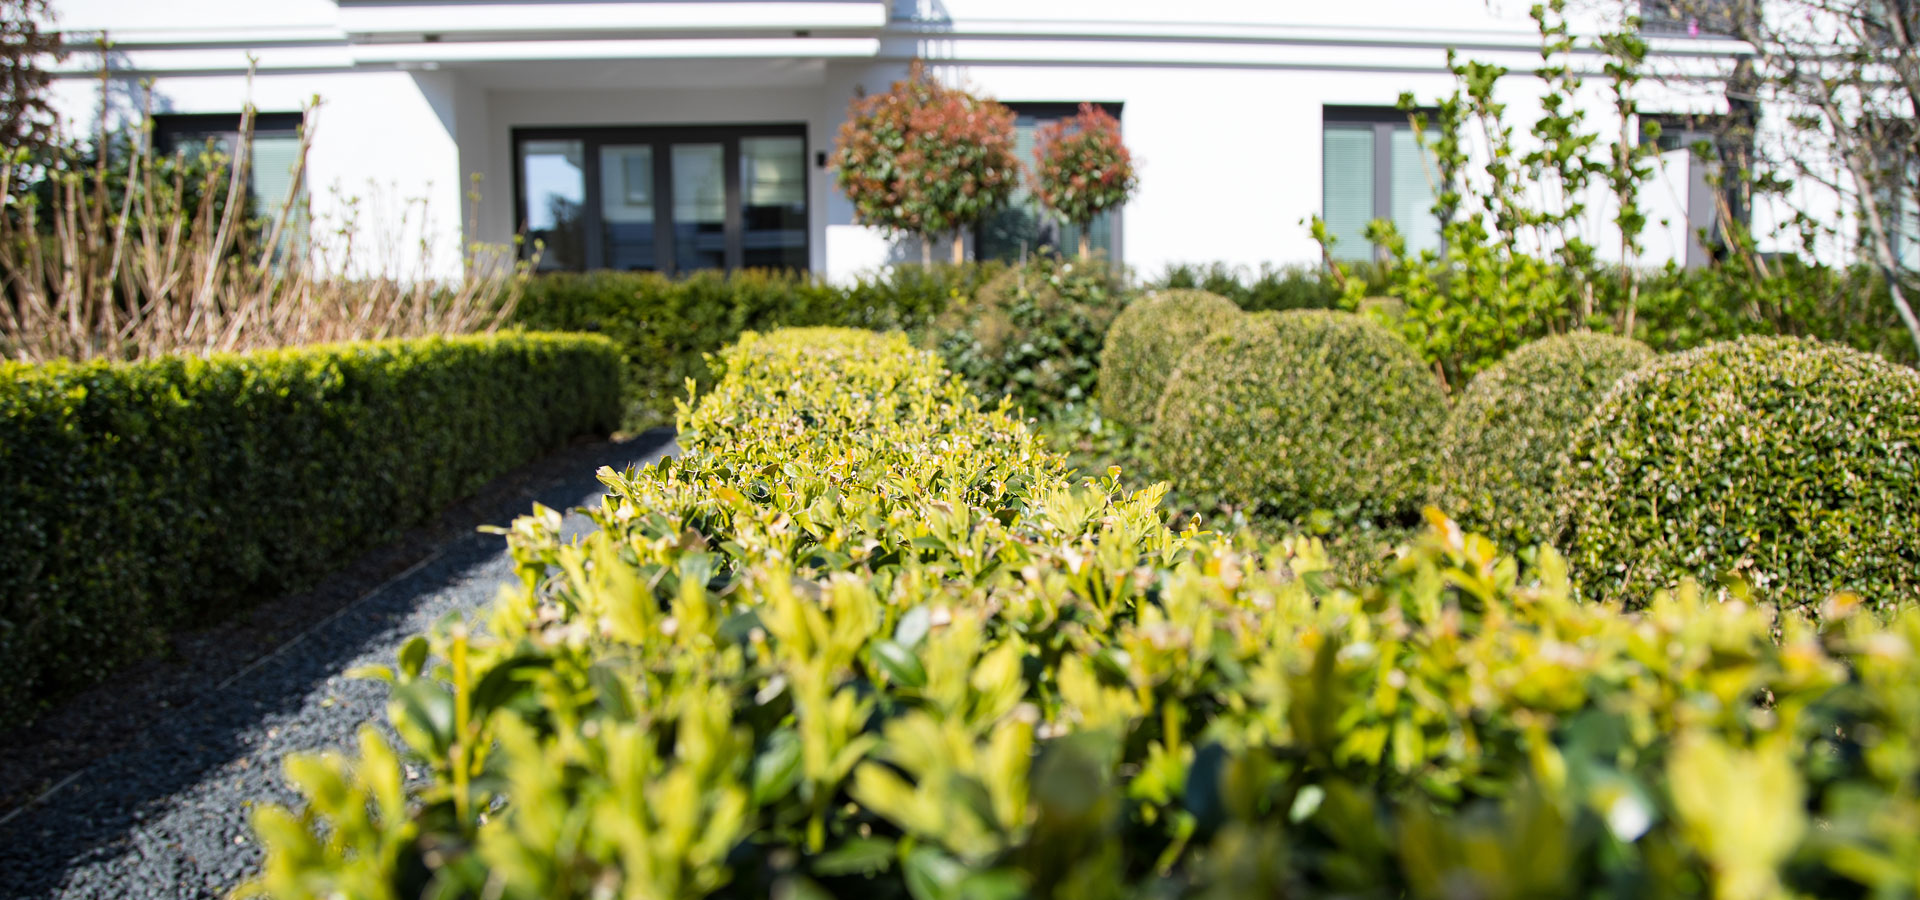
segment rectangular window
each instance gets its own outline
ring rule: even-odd
[[[252,216],[271,223],[290,201],[295,208],[287,223],[294,237],[287,246],[303,246],[307,230],[305,203],[307,192],[304,180],[295,192],[294,175],[300,152],[303,115],[299,113],[255,114],[249,171],[249,191]],[[154,114],[153,119],[154,150],[161,153],[178,154],[210,150],[230,159],[241,135],[242,113],[223,114]]]
[[[1375,218],[1392,221],[1411,253],[1440,249],[1440,222],[1431,209],[1435,201],[1434,174],[1404,112],[1392,108],[1328,106],[1323,110],[1323,219],[1334,242],[1332,254],[1339,261],[1371,260],[1378,251],[1366,238],[1366,228]]]
[[[1047,246],[1070,256],[1077,252],[1081,230],[1048,213],[1038,198],[1033,195],[1024,177],[1006,206],[985,218],[975,229],[976,258],[1010,261]],[[1016,154],[1022,165],[1032,168],[1038,130],[1044,125],[1075,116],[1079,111],[1079,103],[1005,103],[1016,116]],[[1110,261],[1119,261],[1121,211],[1115,210],[1099,214],[1088,226],[1089,250],[1104,253]],[[1117,120],[1121,118],[1121,104],[1096,104]]]
[[[536,240],[542,245],[539,267],[543,270],[617,269],[683,273],[701,269],[778,268],[805,270],[809,262],[807,150],[804,125],[740,126],[544,128],[515,130],[517,222],[531,249]]]

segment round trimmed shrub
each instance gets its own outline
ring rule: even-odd
[[[1389,523],[1411,520],[1429,494],[1434,440],[1446,414],[1446,399],[1413,348],[1381,326],[1352,313],[1302,310],[1246,316],[1237,327],[1212,334],[1189,349],[1167,382],[1147,444],[1159,471],[1178,474],[1184,488],[1203,500],[1233,504],[1256,515],[1290,521]]]
[[[1851,590],[1873,601],[1913,602],[1920,594],[1920,374],[1872,355],[1806,338],[1755,338],[1719,343],[1660,359],[1621,380],[1577,434],[1558,484],[1560,539],[1587,595],[1641,604],[1656,590],[1689,576],[1708,582],[1735,575],[1756,589],[1756,595],[1786,606],[1814,604],[1836,591]]]
[[[1109,328],[1100,356],[1098,396],[1101,414],[1108,418],[1138,428],[1151,422],[1170,373],[1190,346],[1241,318],[1240,308],[1227,298],[1201,290],[1175,289],[1148,293],[1125,308]]]
[[[1554,485],[1573,435],[1620,378],[1651,361],[1655,353],[1639,342],[1614,335],[1580,332],[1543,339],[1516,349],[1501,362],[1475,376],[1456,401],[1442,432],[1438,503],[1465,526],[1512,546],[1531,545],[1547,538],[1555,521]]]

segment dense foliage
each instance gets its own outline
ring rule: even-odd
[[[1080,257],[1086,258],[1087,227],[1101,213],[1123,207],[1139,184],[1130,153],[1121,139],[1119,122],[1102,109],[1083,102],[1077,115],[1042,126],[1036,137],[1032,175],[1034,193],[1046,207],[1069,223],[1081,227]]]
[[[1549,538],[1556,518],[1553,497],[1556,477],[1567,456],[1572,437],[1621,377],[1647,363],[1655,354],[1640,343],[1610,335],[1580,332],[1537,341],[1520,348],[1494,366],[1477,375],[1455,401],[1441,436],[1439,505],[1466,526],[1512,546],[1527,546]]]
[[[1100,353],[1109,327],[1131,297],[1125,274],[1098,257],[1077,262],[1042,252],[988,280],[968,301],[950,306],[926,333],[926,345],[939,351],[948,366],[988,399],[1009,395],[1030,416],[1050,416],[1091,399],[1098,380]]]
[[[1182,487],[1205,498],[1240,504],[1260,516],[1301,524],[1362,523],[1378,525],[1412,520],[1426,499],[1433,466],[1433,444],[1446,413],[1446,398],[1413,351],[1388,331],[1354,314],[1306,310],[1249,315],[1236,328],[1214,334],[1190,348],[1168,380],[1148,439],[1158,472],[1180,472]]]
[[[508,333],[500,336],[343,344],[202,359],[174,357],[134,364],[0,364],[0,598],[0,716],[18,716],[56,694],[97,681],[114,668],[157,647],[162,630],[291,589],[419,521],[545,448],[617,424],[620,375],[617,349],[603,338]]]
[[[1005,204],[1018,184],[1019,164],[1014,151],[1015,120],[1011,112],[996,102],[939,83],[916,60],[907,78],[894,83],[888,91],[855,99],[839,132],[833,156],[838,186],[853,205],[855,218],[862,224],[919,235],[925,239],[958,231]]]
[[[515,322],[527,328],[600,332],[618,343],[628,371],[625,427],[635,430],[670,422],[676,398],[684,395],[689,378],[704,390],[714,382],[706,356],[719,351],[744,332],[788,326],[842,325],[878,329],[922,329],[947,307],[970,296],[999,269],[992,265],[896,267],[882,274],[834,285],[801,273],[747,270],[724,273],[704,270],[676,280],[650,273],[600,271],[583,274],[555,273],[532,278],[515,313]]]
[[[1159,524],[1152,492],[1115,494],[1110,481],[1068,485],[1053,457],[1003,411],[978,412],[962,387],[898,339],[816,332],[747,339],[724,356],[728,377],[683,419],[686,455],[626,476],[611,474],[594,533],[563,539],[551,510],[520,520],[511,537],[522,579],[482,623],[451,622],[403,648],[388,678],[398,752],[370,725],[353,753],[292,757],[287,770],[307,805],[254,814],[267,859],[254,891],[285,899],[329,896],[644,897],[1390,897],[1899,895],[1920,867],[1919,613],[1885,624],[1838,600],[1821,623],[1687,589],[1651,598],[1643,613],[1575,600],[1561,559],[1544,550],[1529,571],[1442,520],[1374,581],[1348,585],[1327,577],[1311,540],[1254,548]]]
[[[1588,593],[1602,599],[1633,599],[1680,578],[1738,578],[1783,603],[1811,605],[1842,589],[1884,604],[1911,604],[1920,597],[1920,374],[1858,351],[1802,339],[1748,338],[1662,358],[1623,379],[1576,435],[1558,489],[1561,537]]]
[[[1145,292],[1127,306],[1109,327],[1099,358],[1099,408],[1104,417],[1134,428],[1151,423],[1169,375],[1189,348],[1216,331],[1232,327],[1242,316],[1230,299],[1188,288]]]

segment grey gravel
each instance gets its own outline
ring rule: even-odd
[[[502,536],[474,533],[444,545],[436,555],[284,645],[224,686],[208,685],[192,704],[160,718],[132,746],[93,762],[41,800],[0,825],[0,896],[27,898],[217,898],[254,873],[261,857],[247,824],[249,808],[260,803],[292,804],[296,797],[282,780],[281,759],[291,752],[350,746],[362,722],[385,723],[383,685],[343,677],[342,673],[361,664],[390,663],[399,645],[450,612],[470,612],[490,602],[513,574]],[[596,501],[601,492],[591,466],[538,494],[539,503],[564,511]],[[653,461],[675,449],[665,439],[615,445],[623,458],[601,460],[617,468]],[[523,500],[514,508],[497,510],[500,525],[531,508]],[[582,532],[590,523],[578,512],[568,512],[567,529]]]

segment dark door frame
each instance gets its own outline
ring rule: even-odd
[[[514,127],[510,132],[510,156],[513,173],[514,232],[523,236],[527,231],[527,215],[521,147],[528,141],[578,140],[582,143],[583,189],[586,195],[582,213],[584,239],[582,267],[589,270],[604,266],[601,202],[600,148],[609,145],[623,146],[650,145],[654,154],[654,224],[656,269],[669,276],[679,275],[672,218],[673,210],[670,149],[674,144],[715,143],[722,144],[726,209],[723,227],[726,239],[723,263],[725,271],[741,268],[744,261],[744,216],[741,208],[740,139],[756,137],[801,137],[803,162],[811,157],[810,142],[806,123],[772,123],[739,125],[565,126]],[[809,226],[803,229],[803,254],[811,261],[812,240],[811,213],[815,201],[810,168],[802,168],[809,174],[803,179]]]

